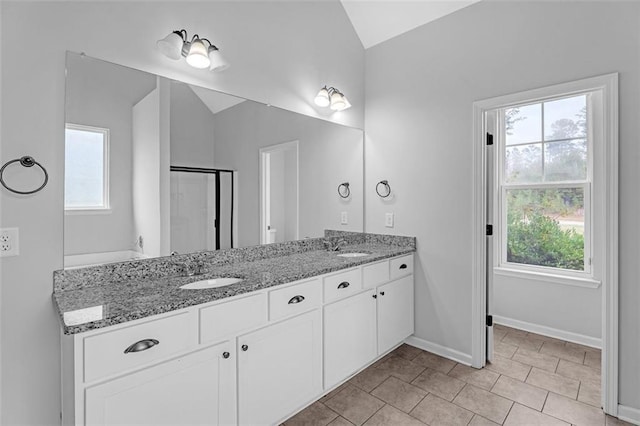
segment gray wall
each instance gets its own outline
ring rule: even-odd
[[[470,356],[471,350],[472,211],[472,105],[474,101],[611,72],[620,72],[620,403],[640,409],[640,337],[638,333],[640,296],[638,284],[640,236],[640,197],[638,193],[640,146],[637,141],[639,131],[640,47],[640,4],[631,2],[491,2],[483,1],[367,50],[365,74],[366,80],[366,230],[418,236],[416,277],[416,336]],[[389,179],[396,198],[385,204],[372,190],[376,182],[384,178]],[[385,211],[396,212],[396,227],[390,230],[383,225]]]
[[[0,259],[0,324],[1,424],[49,425],[59,423],[60,367],[59,322],[51,303],[52,271],[63,267],[63,210],[65,51],[70,50],[164,76],[266,102],[307,114],[322,115],[312,104],[315,93],[326,82],[344,90],[355,107],[327,118],[363,127],[364,53],[339,2],[306,3],[280,2],[198,2],[195,8],[184,2],[47,2],[2,1],[0,5],[1,21],[1,112],[0,149],[2,160],[29,154],[46,166],[50,174],[49,186],[34,196],[19,197],[0,190],[0,227],[20,227],[20,256]],[[185,27],[191,34],[198,33],[215,41],[233,65],[221,75],[191,68],[182,61],[170,61],[153,48],[155,41],[175,29]],[[25,173],[25,185],[38,184],[39,175]],[[38,342],[37,350],[24,351],[34,342]],[[36,54],[27,46],[43,46]],[[327,33],[327,23],[331,23],[331,32]]]
[[[238,170],[238,215],[239,219],[238,242],[239,247],[259,244],[260,193],[259,180],[259,149],[265,147],[295,140],[299,140],[299,238],[322,236],[325,228],[360,232],[363,228],[362,218],[363,204],[362,184],[363,166],[362,162],[363,148],[362,132],[357,129],[348,128],[253,102],[244,102],[215,115],[215,159],[217,168]],[[352,197],[348,201],[340,199],[337,193],[337,185],[346,181],[351,183]],[[340,211],[348,211],[349,225],[340,225]]]

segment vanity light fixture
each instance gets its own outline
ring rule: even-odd
[[[351,105],[344,94],[337,89],[333,87],[328,87],[325,85],[318,93],[313,101],[319,106],[324,107],[328,107],[335,111],[341,111],[350,107]]]
[[[178,60],[182,57],[186,58],[186,62],[193,67],[201,69],[209,67],[209,71],[222,71],[228,68],[230,65],[224,58],[217,47],[211,43],[208,39],[199,37],[196,33],[189,42],[186,30],[183,29],[174,31],[162,39],[157,41],[157,46],[161,53],[173,60]]]

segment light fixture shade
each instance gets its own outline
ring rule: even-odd
[[[178,32],[172,32],[164,38],[157,41],[157,48],[167,57],[171,59],[176,60],[180,59],[183,45],[183,40],[182,35]]]
[[[330,105],[330,101],[329,94],[327,87],[325,86],[319,91],[314,100],[315,104],[321,107],[326,107]]]
[[[208,55],[208,50],[204,43],[199,39],[195,39],[192,43],[188,54],[186,58],[187,63],[192,66],[200,69],[208,67],[210,65],[210,61]]]
[[[223,57],[219,50],[214,46],[210,46],[208,50],[208,57],[210,61],[209,69],[212,71],[217,72],[225,70],[230,66],[229,62]]]
[[[336,90],[331,94],[330,103],[330,108],[333,110],[337,111],[341,111],[346,108],[346,104],[345,99],[343,94]]]

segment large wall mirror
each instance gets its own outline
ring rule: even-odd
[[[363,232],[363,131],[273,107],[249,100],[172,80],[74,53],[66,53],[65,199],[64,264],[66,268],[129,260],[294,240],[322,236],[325,228]],[[343,183],[348,183],[348,192],[344,191]]]

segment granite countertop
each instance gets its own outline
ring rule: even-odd
[[[338,252],[331,252],[324,250],[309,251],[253,261],[239,261],[221,265],[211,266],[204,274],[195,276],[177,276],[149,279],[136,279],[97,286],[53,292],[53,299],[61,320],[64,334],[74,334],[122,323],[222,299],[352,267],[384,259],[414,252],[416,247],[392,245],[377,243],[348,244]],[[180,289],[181,286],[192,282],[219,277],[236,277],[244,279],[240,283],[224,287],[210,289],[190,290]],[[363,257],[348,258],[336,256],[340,253],[365,252],[371,254]]]

